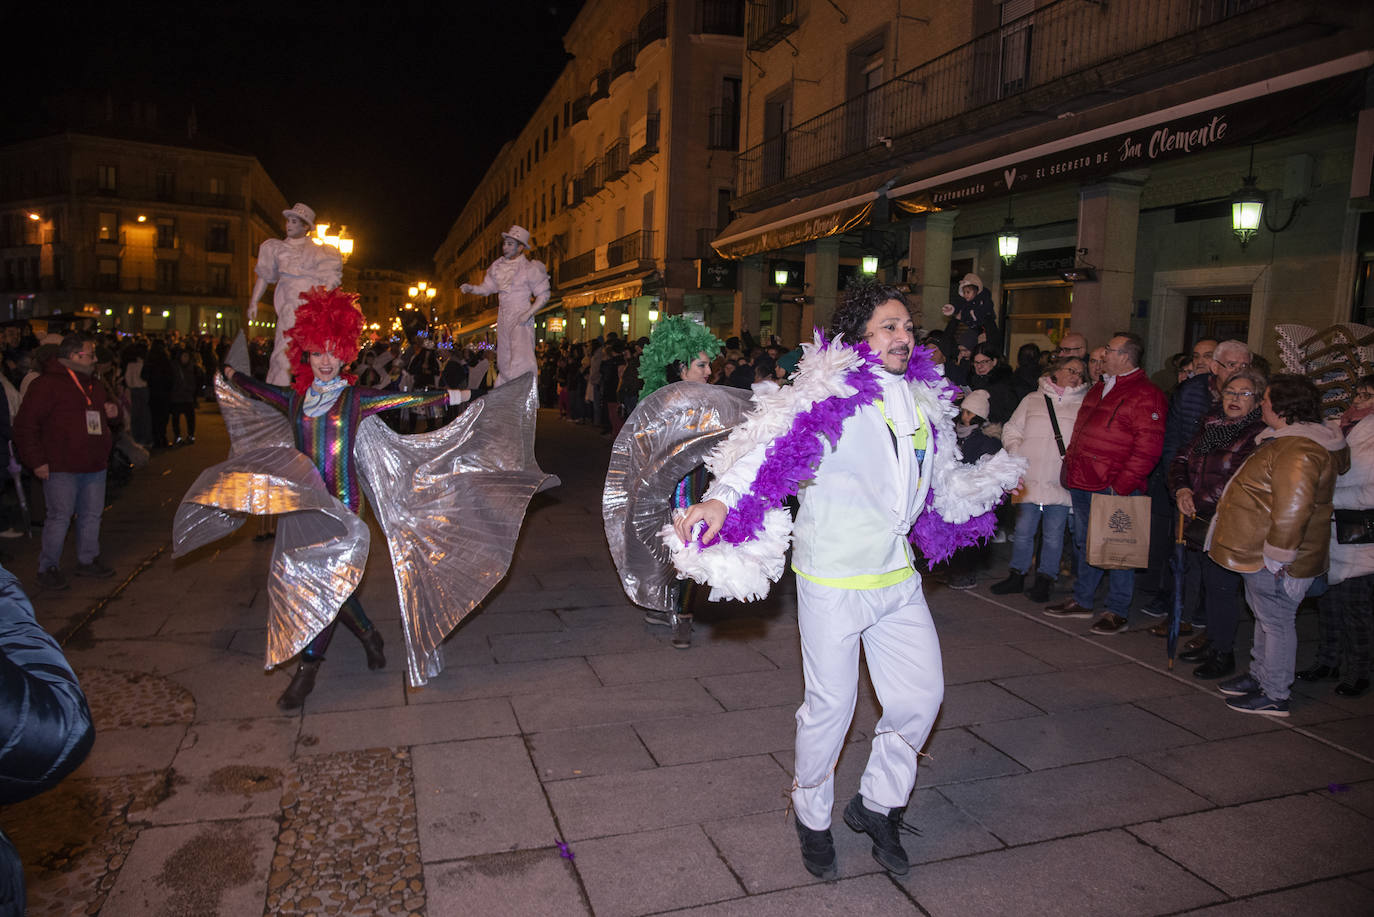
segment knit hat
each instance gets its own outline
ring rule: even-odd
[[[988,391],[979,389],[968,393],[961,402],[960,407],[985,420],[990,416],[990,397]]]

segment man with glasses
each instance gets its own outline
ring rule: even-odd
[[[1087,341],[1084,335],[1070,331],[1063,335],[1056,350],[1056,358],[1061,359],[1072,357],[1087,359]]]
[[[94,338],[81,334],[68,334],[59,345],[58,356],[30,386],[14,422],[15,445],[20,459],[43,483],[47,511],[43,529],[37,582],[44,588],[65,589],[70,585],[60,569],[61,554],[73,516],[77,519],[77,575],[106,578],[115,572],[100,561],[99,530],[104,503],[106,475],[113,439],[108,420],[118,417],[118,406],[93,374],[96,359]]]
[[[1208,339],[1201,339],[1191,348],[1195,375],[1178,385],[1170,401],[1160,462],[1150,479],[1149,494],[1152,502],[1150,552],[1150,566],[1145,573],[1146,599],[1141,611],[1151,617],[1164,617],[1172,603],[1173,579],[1168,561],[1173,535],[1174,506],[1166,482],[1167,470],[1174,457],[1192,440],[1208,417],[1219,415],[1222,409],[1220,392],[1236,373],[1251,366],[1251,354],[1245,342],[1229,339],[1218,344]],[[1158,636],[1167,636],[1167,625],[1161,624],[1151,630]]]
[[[1167,408],[1164,395],[1139,368],[1144,345],[1137,334],[1119,331],[1108,343],[1104,357],[1104,378],[1090,389],[1079,410],[1064,458],[1064,483],[1070,490],[1078,571],[1072,598],[1046,607],[1045,613],[1056,618],[1093,618],[1095,593],[1105,573],[1108,580],[1106,610],[1092,625],[1091,632],[1100,636],[1125,632],[1134,590],[1134,570],[1105,570],[1087,564],[1087,527],[1093,493],[1132,495],[1143,493],[1149,476],[1161,454]]]

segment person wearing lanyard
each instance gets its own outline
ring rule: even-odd
[[[70,583],[61,571],[61,556],[73,514],[76,518],[76,575],[104,578],[113,576],[114,570],[100,560],[99,530],[105,499],[106,475],[113,439],[109,421],[119,416],[119,407],[93,373],[96,359],[94,338],[76,332],[63,338],[56,356],[33,382],[14,421],[14,435],[20,461],[43,482],[47,511],[43,530],[37,582],[44,589],[67,589]]]

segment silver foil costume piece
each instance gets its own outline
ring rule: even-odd
[[[639,403],[614,442],[603,492],[603,519],[609,547],[627,596],[638,605],[670,613],[675,611],[677,573],[657,532],[672,520],[674,492],[680,480],[697,466],[743,417],[751,406],[750,391],[702,383],[680,382],[658,388]]]
[[[362,421],[354,449],[366,493],[386,535],[397,583],[410,683],[419,686],[443,669],[441,642],[507,573],[529,500],[538,492],[558,484],[558,478],[539,469],[534,456],[534,427],[538,406],[532,375],[528,374],[473,401],[467,410],[448,425],[428,434],[401,436],[375,416]]]
[[[394,563],[405,643],[409,684],[420,687],[443,668],[440,643],[506,574],[530,497],[560,482],[537,467],[533,448],[537,401],[532,377],[491,391],[443,429],[416,436],[395,435],[378,417],[367,418],[359,427],[353,452],[363,486],[381,524]],[[248,515],[279,515],[269,586],[270,603],[266,664],[269,668],[288,661],[326,627],[361,580],[370,547],[368,526],[327,490],[310,460],[295,448],[290,424],[282,414],[217,378],[215,387],[232,441],[230,459],[203,472],[184,497],[174,520],[173,556],[181,556],[238,529]]]

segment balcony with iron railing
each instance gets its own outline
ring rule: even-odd
[[[610,78],[613,82],[620,75],[633,71],[637,52],[636,44],[634,39],[630,39],[618,46],[612,54],[610,70]]]
[[[623,236],[609,243],[607,250],[607,268],[617,267],[633,262],[651,261],[654,256],[654,232],[650,230],[640,230]]]
[[[573,100],[571,104],[571,124],[575,124],[587,120],[590,103],[590,97],[585,95]]]
[[[709,34],[739,36],[744,35],[745,3],[741,0],[697,0],[694,29],[697,34]]]
[[[610,69],[603,69],[595,74],[589,89],[588,98],[589,105],[609,97]]]
[[[1081,0],[1054,0],[1024,17],[1005,24],[740,153],[737,163],[737,194],[742,197],[787,183],[805,183],[804,176],[906,137],[916,142],[918,131],[947,137],[952,129],[946,123],[1004,100],[1016,100],[1016,109],[1005,117],[1023,116],[1028,106],[1027,93],[1034,93],[1034,110],[1045,111],[1083,95],[1151,77],[1167,65],[1182,65],[1202,54],[1224,51],[1246,41],[1269,39],[1319,16],[1320,6],[1307,0],[1162,0],[1148,4],[1086,3]],[[750,3],[751,42],[762,7],[790,6],[791,0]],[[1098,67],[1091,79],[1072,78]]]
[[[565,285],[579,278],[589,275],[595,271],[595,251],[588,251],[564,260],[558,267],[557,275],[560,286]]]
[[[653,112],[646,117],[645,134],[642,144],[630,151],[630,160],[632,164],[645,161],[659,151],[659,136],[660,116],[659,112]]]
[[[584,198],[594,196],[604,185],[601,160],[594,160],[585,167],[582,178]]]
[[[708,149],[737,151],[739,146],[739,126],[740,112],[737,106],[729,108],[712,108],[709,113],[708,140]]]
[[[629,142],[627,138],[621,138],[606,149],[603,161],[604,180],[608,182],[616,179],[627,173],[629,169]]]
[[[796,0],[749,0],[748,7],[747,38],[747,48],[752,51],[764,51],[774,46],[788,35],[796,31],[798,25],[797,21]]]
[[[637,31],[637,48],[642,50],[655,41],[666,38],[667,34],[667,3],[660,3],[648,11],[640,20]]]
[[[654,242],[655,232],[651,230],[640,230],[622,236],[605,245],[603,258],[598,264],[598,249],[594,249],[563,260],[557,271],[559,286],[566,286],[580,279],[602,272],[610,272],[617,268],[646,267],[645,262],[652,262],[655,253]]]

